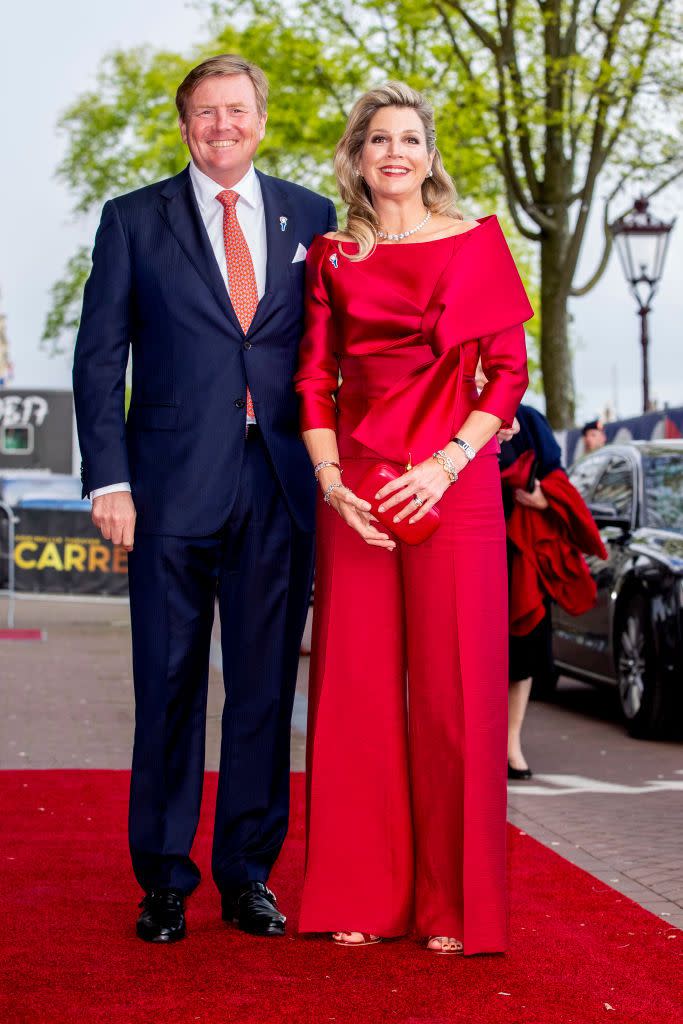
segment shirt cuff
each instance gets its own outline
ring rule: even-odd
[[[131,488],[129,482],[122,482],[95,489],[89,494],[89,498],[92,502],[97,497],[110,493],[119,492],[131,492]]]

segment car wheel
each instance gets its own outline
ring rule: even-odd
[[[615,640],[615,660],[621,713],[628,732],[632,736],[639,738],[655,738],[663,733],[666,722],[666,695],[658,671],[647,602],[640,594],[629,599],[620,617]]]

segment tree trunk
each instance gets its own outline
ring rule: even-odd
[[[564,279],[563,269],[568,241],[568,234],[564,232],[544,233],[541,243],[541,286],[540,291],[541,339],[540,352],[547,416],[554,429],[574,427],[575,409],[575,398],[571,354],[569,345],[567,308],[569,288]]]

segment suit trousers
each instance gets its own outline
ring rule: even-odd
[[[216,597],[219,607],[225,696],[212,860],[213,879],[222,892],[251,880],[265,881],[284,841],[288,823],[290,729],[300,642],[305,622],[312,579],[313,534],[300,531],[291,518],[259,430],[246,439],[237,495],[227,520],[219,532],[203,538],[137,534],[129,560],[129,571],[136,715],[129,817],[129,842],[135,876],[142,888],[173,887],[188,895],[200,881],[200,872],[190,855],[198,822],[204,771],[206,714],[210,647]]]
[[[303,931],[361,930],[388,937],[403,935],[415,928],[421,935],[451,935],[463,940],[466,953],[504,951],[507,925],[506,892],[507,615],[506,541],[497,456],[479,455],[439,501],[440,527],[427,541],[414,547],[399,542],[394,553],[368,546],[333,510],[320,504],[308,743],[309,799],[307,862],[300,926]],[[344,459],[345,481],[352,488],[370,464],[362,459]]]

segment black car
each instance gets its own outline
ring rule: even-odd
[[[559,672],[593,683],[616,685],[623,719],[631,736],[652,738],[681,731],[683,717],[683,440],[611,444],[581,459],[569,470],[569,476],[588,504],[609,554],[607,562],[590,556],[587,560],[598,589],[597,603],[589,612],[574,618],[555,605],[552,610],[554,659]]]

